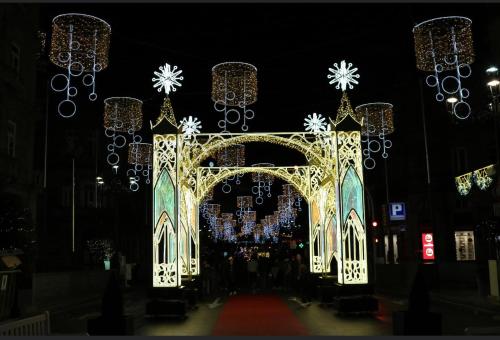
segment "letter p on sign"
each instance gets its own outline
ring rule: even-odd
[[[389,203],[389,210],[390,220],[393,221],[401,221],[406,219],[405,204],[402,202],[397,202],[393,203]]]

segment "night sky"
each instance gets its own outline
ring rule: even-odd
[[[216,64],[227,61],[240,61],[254,64],[258,70],[258,99],[254,107],[257,116],[250,123],[250,132],[273,131],[303,131],[303,118],[314,111],[334,118],[340,102],[341,92],[327,83],[328,68],[344,59],[359,69],[359,85],[348,93],[353,106],[376,101],[391,102],[394,106],[396,132],[392,135],[393,145],[388,163],[393,173],[404,169],[408,155],[417,155],[419,163],[424,161],[422,141],[419,80],[423,74],[416,69],[412,28],[418,22],[440,16],[459,15],[471,18],[477,59],[472,66],[473,76],[465,82],[471,92],[471,101],[474,112],[481,110],[486,101],[483,83],[485,65],[491,64],[491,43],[486,34],[492,15],[500,9],[498,5],[476,4],[417,4],[305,4],[84,4],[42,5],[42,30],[49,32],[52,17],[67,12],[78,12],[97,16],[107,21],[112,28],[109,68],[98,74],[97,83],[98,101],[90,105],[82,103],[86,117],[63,123],[73,127],[81,119],[88,119],[97,129],[102,127],[103,98],[114,96],[131,96],[144,100],[145,122],[156,119],[164,95],[153,89],[151,80],[154,71],[167,62],[182,69],[184,78],[181,88],[171,96],[177,120],[192,114],[202,120],[203,132],[218,132],[217,123],[221,114],[214,111],[211,99],[211,68]],[[457,127],[451,120],[444,107],[433,102],[434,90],[424,87],[423,92],[427,110],[430,138],[435,140],[456,132]],[[285,165],[297,154],[272,147],[264,149],[258,146],[254,149],[247,147],[248,163],[273,161]],[[373,171],[365,174],[368,186],[375,186],[382,177],[383,167],[379,166]],[[393,177],[392,190],[396,192],[405,185],[404,174]],[[146,140],[151,140],[150,132],[141,131]],[[51,106],[55,107],[57,100],[51,97]]]

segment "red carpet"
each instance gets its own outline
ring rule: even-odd
[[[258,336],[265,335],[278,336],[309,335],[306,329],[300,322],[283,300],[279,296],[271,295],[237,295],[229,298],[219,316],[212,335],[217,336],[225,336],[230,335],[241,336],[245,335],[252,336]]]

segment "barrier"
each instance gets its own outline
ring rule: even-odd
[[[9,321],[0,324],[0,336],[39,336],[50,335],[50,316],[48,311],[46,311],[42,314],[36,315],[31,317]]]

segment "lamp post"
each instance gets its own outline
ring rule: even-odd
[[[487,84],[492,101],[490,105],[490,108],[493,113],[493,123],[495,143],[495,153],[497,167],[500,163],[500,157],[498,141],[498,100],[500,96],[500,86],[499,69],[495,66],[491,66],[485,71],[488,77]]]

